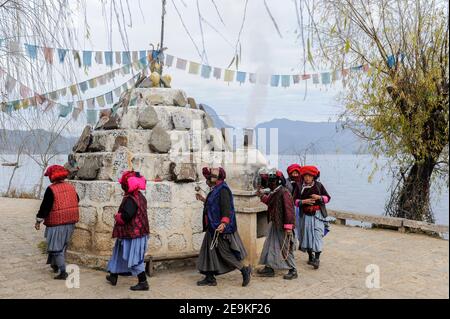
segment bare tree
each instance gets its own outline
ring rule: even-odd
[[[370,72],[362,73],[356,68],[346,83],[346,89],[340,98],[346,108],[341,117],[346,127],[368,142],[370,151],[376,156],[386,156],[389,168],[396,173],[390,199],[386,207],[386,214],[393,216],[435,222],[430,206],[430,190],[433,176],[448,181],[449,107],[449,47],[448,2],[436,0],[330,0],[316,1],[304,0],[311,21],[309,25],[311,42],[315,40],[310,52],[316,51],[319,57],[313,59],[314,54],[308,54],[310,60],[340,70],[349,66],[367,65]]]

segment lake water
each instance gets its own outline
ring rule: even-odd
[[[342,155],[328,154],[326,155],[306,155],[307,164],[318,166],[321,172],[321,180],[331,195],[332,199],[328,206],[332,209],[376,215],[382,215],[384,211],[384,206],[389,195],[389,187],[391,183],[391,179],[385,171],[378,171],[374,176],[372,182],[367,181],[373,166],[370,155],[356,155],[346,154]],[[20,190],[31,191],[38,182],[40,175],[40,169],[31,159],[26,159],[24,166],[17,170],[13,183],[14,187]],[[449,192],[446,188],[441,194],[432,193],[432,208],[438,224],[449,224]],[[0,166],[0,192],[5,192],[12,168]],[[289,164],[298,161],[298,157],[290,156],[279,156],[279,167],[284,173]],[[51,163],[65,163],[68,156],[62,155],[55,158]],[[15,156],[2,156],[13,162]],[[45,186],[49,185],[46,177]]]

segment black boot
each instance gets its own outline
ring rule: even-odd
[[[248,285],[250,281],[251,277],[252,270],[250,265],[248,266],[244,267],[240,270],[242,274],[243,279],[242,286],[244,287]]]
[[[298,274],[295,268],[292,269],[291,268],[287,274],[283,276],[283,279],[290,280],[298,278]]]
[[[197,282],[197,285],[200,286],[216,286],[217,284],[217,282],[213,274],[206,274],[205,278]]]
[[[149,285],[147,281],[145,272],[140,272],[142,273],[138,274],[138,279],[139,281],[137,285],[129,287],[133,291],[148,291],[149,289]]]
[[[320,264],[320,253],[322,252],[315,252],[315,256],[314,261],[312,264],[314,268],[314,269],[318,269]]]
[[[112,286],[116,286],[118,279],[118,274],[113,273],[110,273],[106,276],[106,280],[110,282]]]
[[[58,273],[59,267],[56,265],[51,265],[51,267],[54,273]]]
[[[273,268],[266,266],[264,268],[257,271],[257,274],[262,277],[273,277],[275,276],[275,272]]]
[[[307,250],[308,254],[308,260],[307,264],[309,265],[313,265],[314,260],[314,256],[312,250],[308,249],[310,250]]]
[[[68,273],[65,271],[61,271],[60,274],[59,274],[53,278],[56,280],[66,280],[68,277]]]

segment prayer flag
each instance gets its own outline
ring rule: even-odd
[[[101,108],[105,107],[106,101],[105,103],[105,98],[102,94],[101,96],[96,97],[96,100],[100,108],[101,106]]]
[[[246,72],[238,71],[236,75],[236,81],[237,81],[241,84],[245,82],[246,80]]]
[[[95,110],[87,110],[86,113],[87,119],[87,123],[91,125],[95,125],[97,121],[97,113],[99,113]]]
[[[130,64],[131,62],[130,51],[123,51],[122,54],[122,63],[125,64]]]
[[[189,69],[188,73],[193,74],[198,74],[200,68],[200,64],[192,61],[190,61],[189,64]]]
[[[90,67],[92,64],[92,51],[83,51],[83,65],[86,67]]]
[[[167,54],[166,57],[165,65],[169,67],[171,67],[173,64],[174,56]]]
[[[222,70],[219,68],[215,67],[213,73],[214,78],[219,79],[221,78],[221,74]]]
[[[105,64],[108,66],[112,66],[113,64],[113,53],[110,51],[106,51],[105,54]]]
[[[331,76],[330,72],[325,72],[321,73],[321,80],[322,84],[326,85],[331,83]]]
[[[64,63],[65,57],[67,53],[68,50],[64,49],[57,48],[59,49],[57,49],[59,61],[60,63]]]
[[[279,85],[280,75],[272,75],[271,78],[271,86],[276,87]]]
[[[106,102],[108,104],[112,104],[113,102],[113,94],[111,90],[110,92],[109,92],[105,94]]]
[[[44,50],[44,57],[46,62],[50,64],[53,64],[53,50],[54,49],[50,48],[45,47]]]
[[[312,76],[313,84],[318,84],[320,83],[319,78],[319,74],[315,73],[317,74],[313,74]]]
[[[101,51],[97,51],[96,53],[95,51],[95,62],[98,64],[103,64],[103,55]]]
[[[226,68],[224,75],[224,80],[225,82],[229,82],[233,81],[234,77],[235,71],[227,69]]]
[[[290,76],[288,75],[282,75],[281,78],[281,83],[282,87],[289,87],[290,85]]]
[[[176,67],[177,68],[183,70],[185,70],[187,65],[187,61],[185,59],[177,58]]]
[[[30,58],[35,59],[37,58],[37,46],[35,45],[25,44],[25,49],[27,53]]]

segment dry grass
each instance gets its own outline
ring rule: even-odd
[[[37,199],[35,193],[33,192],[20,191],[16,189],[11,189],[8,194],[4,193],[3,192],[2,196],[11,198],[30,199]]]
[[[40,250],[42,254],[46,254],[47,252],[47,245],[46,241],[43,241],[39,242],[37,246],[39,250]]]

